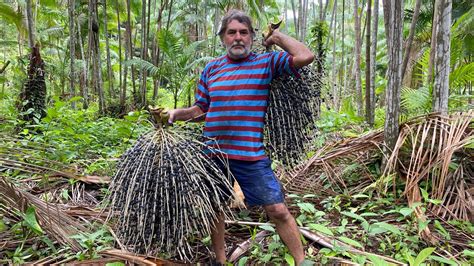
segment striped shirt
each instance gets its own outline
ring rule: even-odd
[[[204,136],[211,139],[206,142],[209,147],[216,148],[227,154],[228,158],[237,160],[254,161],[266,158],[263,142],[263,134],[264,122],[267,106],[270,84],[272,79],[284,74],[299,75],[293,65],[293,57],[286,52],[272,52],[262,54],[251,53],[248,57],[241,61],[235,61],[225,55],[215,59],[207,64],[201,75],[196,93],[196,100],[195,105],[199,106],[202,111],[207,113],[205,121]]]

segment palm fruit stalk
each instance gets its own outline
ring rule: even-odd
[[[226,201],[232,189],[229,177],[224,174],[213,160],[202,151],[208,147],[192,133],[177,127],[171,128],[163,126],[163,122],[159,118],[157,128],[141,136],[132,148],[122,155],[111,184],[111,207],[117,236],[122,244],[133,252],[155,256],[165,253],[169,256],[186,261],[191,261],[193,256],[192,245],[188,240],[209,235],[216,218],[222,213],[229,213]],[[214,149],[213,153],[217,155],[218,151]]]
[[[304,66],[298,70],[299,77],[295,77],[288,75],[281,76],[273,80],[270,85],[269,99],[265,121],[265,146],[271,158],[280,162],[285,166],[292,167],[300,163],[305,157],[308,149],[317,131],[315,123],[319,116],[320,108],[320,94],[322,83],[322,77],[310,66]],[[261,41],[256,41],[254,47],[254,52],[259,53],[272,50],[272,47],[264,47]],[[270,24],[263,38],[268,38],[274,30],[278,29],[282,21],[275,24]]]

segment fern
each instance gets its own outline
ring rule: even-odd
[[[159,68],[151,63],[151,62],[138,58],[133,58],[135,59],[131,59],[124,62],[124,66],[132,66],[132,65],[142,70],[146,71],[152,76],[157,76],[160,72],[160,68]]]

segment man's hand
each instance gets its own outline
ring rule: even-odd
[[[270,34],[270,36],[263,41],[263,45],[268,46],[273,45],[273,44],[277,45],[293,56],[293,62],[295,67],[299,68],[309,64],[314,60],[314,55],[307,46],[293,38],[280,32],[277,28]]]

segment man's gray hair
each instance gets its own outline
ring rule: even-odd
[[[222,40],[227,29],[228,24],[233,20],[237,20],[237,21],[246,25],[251,33],[253,39],[255,36],[255,32],[253,26],[252,28],[252,23],[251,18],[247,14],[240,10],[232,9],[224,16],[221,22],[221,26],[219,30],[218,34]]]

